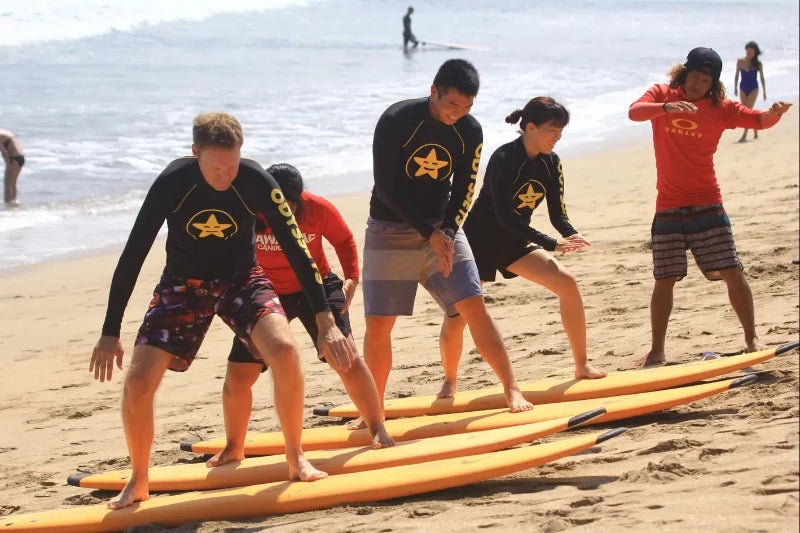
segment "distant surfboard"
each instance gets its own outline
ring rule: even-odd
[[[488,48],[466,44],[454,43],[443,42],[435,41],[421,41],[421,44],[425,46],[431,46],[444,48],[448,49],[465,50],[484,51],[488,51]]]

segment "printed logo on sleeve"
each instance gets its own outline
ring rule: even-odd
[[[186,232],[196,239],[202,239],[212,237],[220,238],[226,240],[234,235],[238,232],[238,226],[236,222],[230,214],[224,211],[215,209],[206,209],[198,212],[191,217],[186,226]]]
[[[443,146],[436,144],[424,144],[415,150],[408,159],[405,166],[407,175],[410,179],[429,178],[437,181],[449,178],[452,173],[452,157],[448,151]]]

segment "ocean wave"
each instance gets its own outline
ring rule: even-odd
[[[259,12],[307,5],[325,0],[228,0],[224,2],[199,2],[191,0],[123,0],[111,3],[106,0],[63,1],[59,0],[28,0],[23,5],[13,0],[0,0],[0,22],[4,30],[0,33],[0,47],[17,46],[55,41],[74,40],[116,32],[130,32],[140,28],[180,20],[201,20],[223,13]]]

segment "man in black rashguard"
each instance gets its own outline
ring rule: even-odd
[[[508,404],[514,412],[532,408],[520,393],[500,333],[486,310],[475,264],[468,244],[460,228],[472,201],[482,145],[481,126],[469,113],[479,86],[478,73],[469,62],[453,58],[442,65],[436,75],[428,98],[402,101],[391,105],[378,120],[373,140],[373,168],[375,184],[372,192],[363,263],[363,285],[366,321],[364,354],[378,388],[379,396],[383,398],[392,360],[391,332],[398,315],[411,316],[418,283],[425,287],[448,315],[461,314],[467,322],[477,347],[503,383]],[[351,427],[361,425],[357,420]]]
[[[348,369],[355,355],[335,324],[327,302],[321,278],[290,209],[274,179],[254,161],[239,159],[243,136],[238,120],[224,113],[207,113],[194,118],[192,156],[173,161],[157,178],[144,201],[113,276],[102,334],[93,352],[89,369],[100,382],[111,379],[114,362],[122,369],[123,349],[119,338],[123,314],[141,267],[165,219],[168,225],[166,265],[136,339],[133,358],[125,380],[122,404],[123,421],[133,475],[121,493],[107,503],[110,508],[117,509],[148,498],[148,464],[154,429],[153,406],[155,392],[166,370],[184,371],[190,366],[215,313],[219,315],[237,335],[274,373],[275,404],[286,442],[286,455],[292,477],[310,482],[328,475],[314,468],[305,458],[301,447],[303,382],[296,346],[278,298],[255,258],[255,213],[264,213],[316,312],[320,349],[332,365]]]

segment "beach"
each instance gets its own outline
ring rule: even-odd
[[[229,522],[205,522],[182,526],[175,531],[479,531],[798,531],[798,353],[794,351],[753,368],[759,378],[753,385],[660,413],[600,427],[628,426],[628,432],[588,452],[523,472],[459,488],[390,501],[359,504],[318,511]],[[0,516],[98,503],[114,494],[67,486],[65,477],[79,470],[96,472],[128,466],[119,408],[124,371],[116,370],[110,383],[95,382],[87,367],[104,316],[110,280],[120,249],[46,262],[0,276],[1,344],[4,370],[0,378]],[[655,169],[649,123],[642,123],[634,141],[587,155],[563,158],[567,207],[574,226],[593,244],[586,250],[559,258],[578,279],[586,308],[590,357],[595,366],[611,371],[631,369],[650,346],[649,303],[653,282],[648,238],[655,202]],[[725,132],[716,155],[717,174],[742,262],[754,296],[757,328],[762,344],[775,346],[798,339],[798,231],[798,106],[756,141],[736,144],[740,131]],[[178,464],[193,459],[177,447],[181,440],[222,436],[221,390],[232,333],[216,319],[190,371],[166,375],[157,397],[152,465]],[[555,297],[542,288],[515,278],[484,285],[488,308],[504,336],[518,381],[572,376],[572,364]],[[689,275],[677,285],[666,351],[670,362],[694,362],[707,350],[729,355],[745,347],[741,327],[727,299],[724,284],[707,282],[690,259]],[[400,317],[393,334],[394,362],[386,397],[436,393],[442,378],[437,341],[442,312],[422,289],[418,294],[414,317]],[[348,401],[337,375],[319,361],[298,321],[291,325],[301,350],[306,386],[306,428],[342,422],[313,416],[310,409],[325,402]],[[163,240],[158,240],[151,251],[129,303],[121,331],[127,368],[136,331],[164,263]],[[467,390],[497,384],[467,334],[460,370],[460,389]],[[268,376],[257,383],[251,431],[278,430]],[[369,194],[331,197],[353,230],[361,251]],[[359,290],[350,313],[357,345],[361,346],[364,330],[363,301]],[[545,209],[534,213],[533,226],[552,235]],[[342,272],[330,248],[333,270]]]

